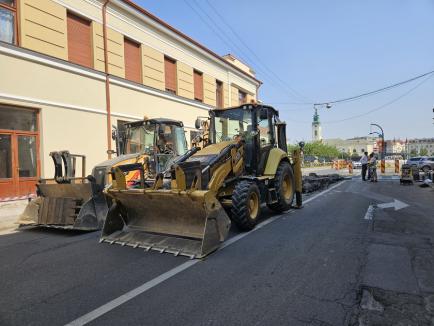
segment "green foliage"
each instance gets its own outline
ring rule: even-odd
[[[425,148],[421,148],[419,152],[419,155],[422,156],[427,156],[428,154],[428,150]]]
[[[412,149],[410,152],[410,156],[412,157],[417,156],[417,152],[416,149]]]
[[[342,153],[334,146],[327,145],[322,143],[323,142],[307,142],[309,143],[305,143],[304,150],[303,150],[305,157],[306,155],[313,156],[333,158],[337,158],[342,156]],[[293,152],[291,151],[299,146],[296,144],[288,144],[288,152]],[[344,157],[348,156],[348,154],[344,152]]]

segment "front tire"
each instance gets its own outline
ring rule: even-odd
[[[238,228],[245,231],[252,230],[256,226],[258,218],[260,215],[260,194],[258,186],[254,182],[243,180],[238,183],[235,187],[232,197],[231,220],[236,224]]]
[[[422,169],[424,173],[428,173],[431,169],[431,167],[429,166],[424,166]]]
[[[274,184],[277,196],[277,202],[267,205],[270,209],[276,212],[283,212],[289,210],[292,204],[294,197],[295,189],[294,176],[293,171],[289,163],[284,161],[279,164],[276,172],[274,180]]]

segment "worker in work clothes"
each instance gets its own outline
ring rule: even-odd
[[[369,162],[370,180],[372,182],[377,182],[377,174],[376,170],[377,166],[377,161],[376,157],[374,153],[371,153],[369,156]]]
[[[366,175],[368,167],[368,152],[364,152],[364,155],[361,157],[360,162],[362,166],[362,170],[361,172],[362,176],[362,180],[365,181],[366,181]]]

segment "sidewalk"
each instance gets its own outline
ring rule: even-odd
[[[16,224],[18,217],[24,210],[28,202],[26,199],[24,200],[20,200],[0,203],[0,234],[9,233],[18,227],[18,224]]]

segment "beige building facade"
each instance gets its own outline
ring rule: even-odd
[[[34,184],[39,177],[53,177],[54,168],[49,155],[51,151],[68,150],[72,153],[87,155],[87,173],[91,172],[92,167],[107,158],[107,150],[116,147],[110,136],[112,127],[127,121],[133,121],[148,117],[164,117],[183,121],[188,142],[194,128],[194,122],[197,116],[206,116],[208,110],[214,107],[228,107],[255,100],[261,83],[255,77],[250,68],[235,64],[226,58],[221,57],[128,0],[10,0],[0,4],[0,104],[0,198],[19,196],[34,192]]]
[[[406,149],[407,154],[411,155],[412,156],[433,156],[434,154],[434,138],[421,138],[419,139],[412,139],[408,140],[405,147]]]
[[[323,139],[323,143],[332,146],[336,147],[340,152],[350,155],[358,156],[362,156],[365,151],[369,153],[376,152],[376,138],[370,137],[357,137],[350,139],[338,139],[340,138],[332,139]]]

